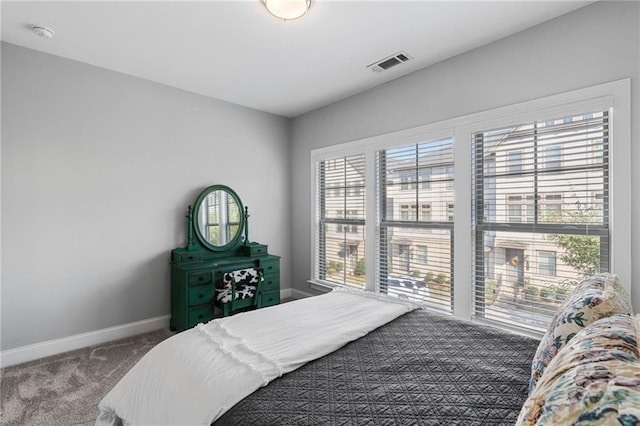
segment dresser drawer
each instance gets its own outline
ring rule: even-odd
[[[204,257],[203,253],[195,252],[188,252],[184,253],[173,253],[173,259],[174,263],[179,264],[199,262],[203,261]]]
[[[270,260],[262,261],[260,266],[263,267],[265,275],[279,272],[279,259],[273,259],[275,260]]]
[[[277,290],[279,291],[279,275],[277,274],[269,274],[264,276],[264,282],[260,285],[264,292],[272,291]]]
[[[209,285],[201,286],[190,287],[188,290],[188,306],[194,306],[212,302],[213,298],[213,286]]]
[[[213,270],[203,270],[197,271],[189,272],[188,277],[188,286],[198,285],[209,284],[214,282],[213,277]]]
[[[213,317],[213,307],[210,303],[209,305],[204,305],[201,307],[188,310],[188,328],[192,327],[200,323],[206,323],[210,321]]]
[[[255,243],[250,243],[247,245],[243,245],[242,248],[242,252],[247,256],[259,256],[266,255],[268,251],[268,246],[266,245]]]
[[[280,293],[280,290],[270,291],[262,293],[261,302],[261,306],[259,307],[264,307],[276,305],[280,303]]]

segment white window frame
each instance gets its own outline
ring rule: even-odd
[[[630,182],[631,160],[631,122],[630,79],[624,79],[590,87],[426,125],[318,149],[311,151],[311,243],[311,265],[316,266],[315,239],[317,228],[315,186],[316,162],[347,155],[365,153],[366,189],[365,225],[366,251],[364,256],[368,259],[376,259],[376,208],[377,196],[375,192],[375,153],[379,150],[432,140],[454,137],[454,163],[455,171],[454,190],[455,210],[454,233],[454,273],[457,285],[453,287],[454,297],[453,315],[458,318],[483,322],[473,317],[473,273],[472,256],[473,250],[472,207],[472,134],[492,128],[497,128],[517,122],[542,121],[549,117],[575,115],[600,109],[609,109],[610,116],[609,129],[611,141],[609,148],[609,183],[610,271],[615,272],[627,291],[631,293],[631,236],[628,230],[631,226],[631,187]],[[366,290],[376,291],[378,287],[377,262],[366,261]],[[316,280],[316,271],[312,270],[309,282],[330,287],[334,285]],[[518,329],[517,332],[535,335],[539,334]]]

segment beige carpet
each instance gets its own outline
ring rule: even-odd
[[[0,425],[93,425],[97,415],[97,405],[102,398],[147,351],[173,333],[166,329],[70,352],[6,368],[0,370]]]

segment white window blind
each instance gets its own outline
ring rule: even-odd
[[[324,160],[316,163],[316,210],[317,221],[315,278],[321,281],[364,288],[365,282],[365,154],[360,154]]]
[[[449,138],[378,151],[376,157],[377,183],[377,223],[378,245],[377,250],[379,291],[394,296],[418,301],[436,309],[451,312],[453,304],[453,234],[454,204],[453,181],[454,177],[453,160],[453,139]]]
[[[553,118],[539,122],[515,124],[474,134],[473,160],[474,164],[475,286],[474,316],[534,330],[544,330],[561,302],[582,277],[609,270],[609,118],[606,110],[582,114]]]

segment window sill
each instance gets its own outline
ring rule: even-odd
[[[340,287],[340,285],[326,282],[325,281],[321,281],[309,279],[307,282],[310,285],[311,289],[318,291],[325,292],[329,291],[337,287]]]

